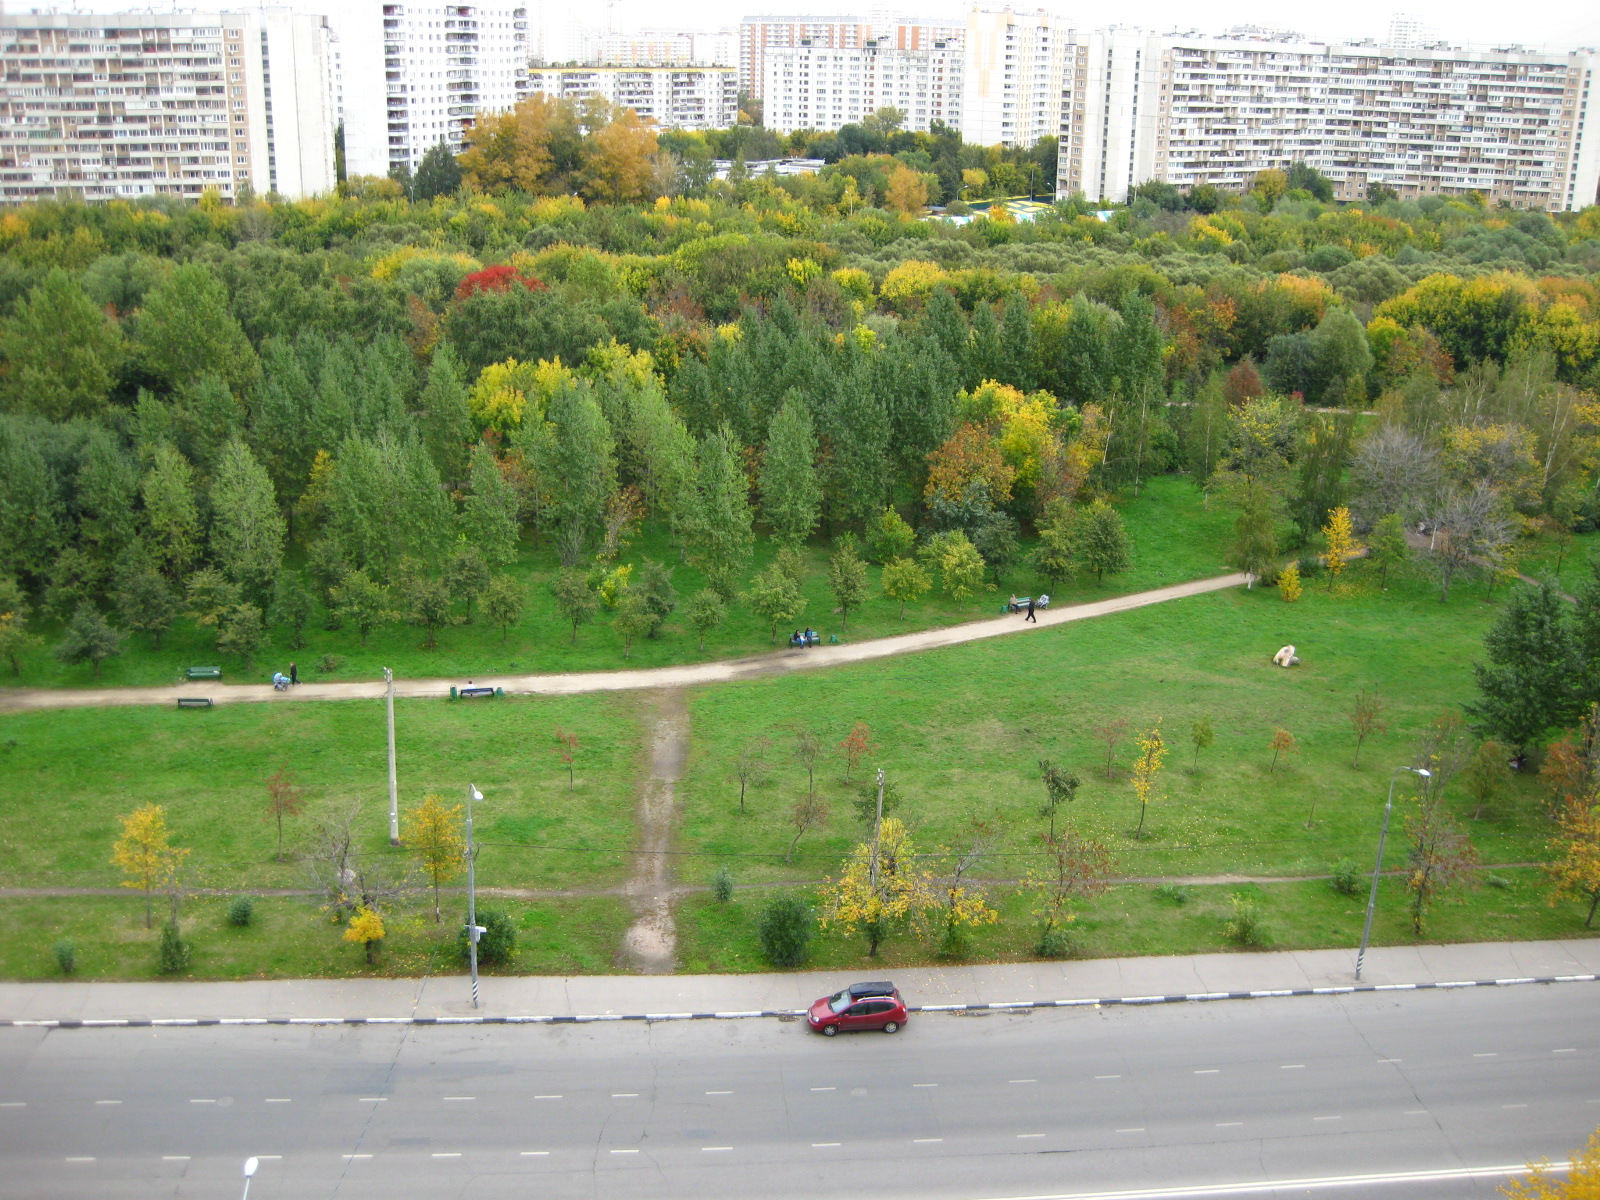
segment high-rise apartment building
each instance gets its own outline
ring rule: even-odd
[[[1594,54],[1312,42],[1256,31],[1222,37],[1164,36],[1114,29],[1074,35],[1062,76],[1058,191],[1121,200],[1139,183],[1153,179],[1184,187],[1205,183],[1236,190],[1247,188],[1258,172],[1303,161],[1330,177],[1339,199],[1357,199],[1375,181],[1406,196],[1477,193],[1517,207],[1562,210],[1593,204],[1600,173],[1600,133],[1592,94],[1596,65]]]
[[[709,66],[735,66],[737,56],[737,34],[730,31],[707,33],[684,31],[642,31],[634,33],[612,33],[600,38],[594,57],[597,64],[615,66],[692,65]]]
[[[925,133],[934,120],[957,126],[961,118],[962,90],[962,52],[959,40],[954,44],[937,43],[926,49],[903,50],[881,45],[875,41],[855,50],[807,45],[767,50],[764,85],[764,125],[779,133],[813,129],[830,130],[859,121],[882,108],[893,107],[905,113],[903,129]]]
[[[769,49],[803,47],[853,50],[874,42],[880,49],[923,50],[959,42],[965,31],[960,23],[927,21],[876,13],[869,18],[860,16],[752,16],[742,19],[739,30],[738,59],[740,88],[761,99],[766,76],[766,57]]]
[[[382,175],[402,163],[414,170],[425,152],[442,141],[458,153],[464,132],[480,113],[505,111],[529,93],[528,62],[532,56],[527,6],[520,2],[460,3],[390,3],[379,0],[340,0],[331,19],[339,38],[344,106],[346,170],[351,175]]]
[[[593,95],[637,112],[639,116],[662,127],[698,130],[728,128],[737,122],[737,71],[732,67],[664,66],[613,66],[533,67],[529,71],[529,92],[562,99],[579,100]]]
[[[975,8],[967,14],[961,127],[964,141],[986,146],[1030,147],[1042,137],[1058,135],[1063,103],[1062,83],[1067,47],[1073,35],[1065,22],[1044,12],[984,11]]]
[[[0,202],[18,202],[66,193],[91,201],[165,194],[194,198],[210,187],[230,199],[245,187],[295,197],[325,192],[334,186],[332,74],[327,23],[322,17],[266,8],[236,13],[0,14]]]

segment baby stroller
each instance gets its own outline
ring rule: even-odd
[[[290,684],[289,677],[281,672],[275,672],[272,678],[273,687],[277,691],[288,691]]]

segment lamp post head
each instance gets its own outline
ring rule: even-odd
[[[253,1177],[259,1165],[259,1159],[256,1157],[251,1157],[244,1162],[243,1169],[243,1176],[248,1179]]]
[[[483,798],[482,794],[475,786],[469,785],[469,789],[472,799],[476,802],[481,802]]]
[[[1425,768],[1414,768],[1415,773],[1424,778],[1431,778],[1431,772]]]

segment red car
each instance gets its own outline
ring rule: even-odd
[[[833,995],[817,1000],[808,1011],[808,1023],[812,1029],[831,1037],[842,1031],[877,1030],[892,1034],[902,1027],[907,1018],[907,1009],[893,982],[865,982],[853,984]]]

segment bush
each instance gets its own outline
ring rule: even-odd
[[[1297,565],[1301,580],[1307,580],[1319,577],[1323,574],[1324,566],[1320,557],[1316,555],[1309,555],[1299,560]]]
[[[1233,915],[1224,925],[1225,936],[1237,945],[1251,947],[1263,945],[1267,939],[1265,931],[1261,924],[1259,906],[1254,898],[1243,893],[1234,893],[1230,897]]]
[[[177,923],[172,920],[163,925],[158,954],[158,972],[164,975],[178,974],[186,970],[190,964],[192,953],[192,946],[181,937]]]
[[[232,897],[226,909],[226,920],[229,925],[239,927],[249,927],[253,922],[254,897],[246,895]]]
[[[1335,866],[1330,883],[1333,890],[1338,894],[1349,897],[1359,896],[1362,877],[1359,867],[1352,859],[1341,859]]]
[[[52,952],[58,967],[63,975],[71,975],[75,973],[77,962],[75,945],[71,942],[63,940],[55,943],[52,948]]]
[[[1070,957],[1074,950],[1070,929],[1057,925],[1043,932],[1035,948],[1036,952],[1040,957],[1050,959],[1060,959]]]
[[[1179,906],[1185,905],[1190,899],[1189,893],[1182,887],[1175,885],[1162,885],[1155,888],[1155,895]]]
[[[478,940],[478,959],[480,966],[504,965],[510,961],[516,951],[516,927],[509,915],[499,909],[477,911],[477,923],[485,929]],[[460,938],[462,961],[469,961],[469,950],[466,923],[463,922]]]
[[[971,938],[967,927],[960,924],[947,925],[942,932],[936,953],[939,958],[949,960],[960,960],[967,958],[971,948]]]
[[[769,900],[762,910],[758,922],[758,937],[762,953],[771,965],[788,968],[801,966],[806,960],[814,931],[814,920],[810,907],[797,898],[779,896]]]
[[[330,653],[322,655],[318,663],[318,671],[324,674],[334,673],[341,669],[345,663],[345,656],[337,654]]]
[[[732,899],[734,892],[734,880],[731,872],[726,865],[719,867],[713,877],[711,886],[714,897],[720,903],[726,904]]]

